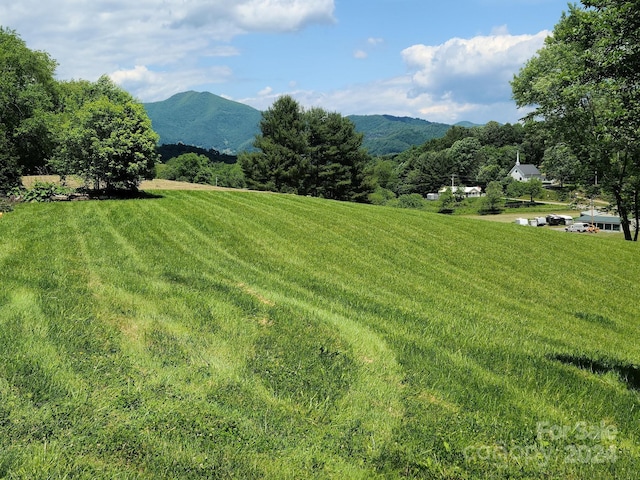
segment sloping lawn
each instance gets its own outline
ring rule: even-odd
[[[640,251],[637,244],[596,236],[576,235],[414,211],[251,192],[163,191],[157,198],[20,205],[0,219],[0,478],[45,478],[634,478],[640,469],[639,347]]]

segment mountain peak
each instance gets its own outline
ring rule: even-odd
[[[159,134],[161,144],[173,144],[182,143],[208,149],[212,148],[221,152],[233,154],[250,148],[255,136],[259,131],[258,127],[261,117],[261,112],[247,105],[224,98],[209,92],[188,91],[176,94],[163,101],[144,104],[155,131]]]

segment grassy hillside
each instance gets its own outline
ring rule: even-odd
[[[637,301],[640,296],[638,246],[612,237],[579,235],[410,211],[289,196],[243,192],[165,192],[157,199],[21,205],[0,219],[0,478],[45,478],[634,478],[640,468],[639,347]]]
[[[229,152],[233,154],[250,148],[255,136],[259,131],[258,127],[261,117],[261,112],[247,105],[228,100],[207,92],[195,92],[191,91],[177,94],[163,101],[144,104],[147,113],[152,121],[153,128],[160,136],[160,144],[171,144],[182,143],[207,149],[212,148],[222,152]]]

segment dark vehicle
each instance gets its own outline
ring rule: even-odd
[[[563,218],[558,215],[554,214],[551,214],[546,216],[546,220],[548,225],[552,226],[563,225],[565,224],[564,218]]]
[[[552,226],[563,225],[570,225],[573,221],[572,217],[565,215],[551,214],[546,216],[546,220],[548,225]]]

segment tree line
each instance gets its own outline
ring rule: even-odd
[[[141,179],[152,174],[157,155],[156,146],[158,138],[142,105],[128,93],[116,85],[105,75],[95,82],[82,80],[58,81],[53,78],[58,63],[45,52],[30,50],[15,31],[0,26],[0,194],[6,194],[21,184],[21,175],[53,172],[63,176],[74,175],[83,178],[86,187],[97,190],[136,189]]]

